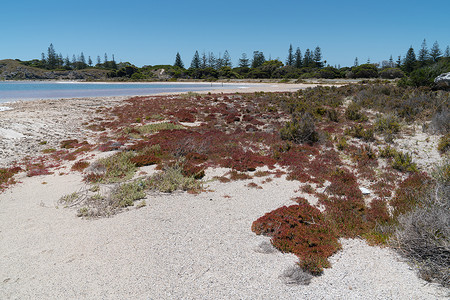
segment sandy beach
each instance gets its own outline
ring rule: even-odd
[[[180,192],[170,194],[151,193],[145,198],[146,206],[128,210],[108,218],[86,219],[77,217],[75,208],[65,208],[57,201],[63,196],[85,188],[81,172],[69,172],[73,162],[66,162],[50,175],[29,177],[20,172],[15,184],[0,194],[0,299],[448,299],[448,290],[418,278],[415,270],[390,249],[370,246],[362,239],[342,239],[343,248],[329,259],[333,267],[325,269],[323,275],[313,278],[309,285],[289,284],[284,272],[295,265],[298,259],[295,255],[268,250],[269,238],[256,235],[251,230],[252,222],[264,214],[281,206],[294,204],[292,198],[302,196],[298,182],[286,180],[286,175],[279,177],[270,174],[271,181],[258,178],[224,183],[211,179],[225,174],[227,169],[206,169],[205,191],[197,195]],[[9,109],[0,111],[0,167],[5,167],[28,156],[34,156],[49,148],[57,148],[62,140],[71,139],[96,143],[101,133],[85,129],[84,123],[101,116],[101,111],[113,108],[129,97],[111,97],[29,101],[1,104]],[[239,93],[295,91],[314,84],[249,84],[247,89],[216,89],[210,93]],[[400,145],[406,149],[412,143],[423,143],[423,154],[418,154],[420,164],[427,168],[440,156],[436,150],[437,137],[427,138],[419,134]],[[105,153],[95,151],[85,154],[85,160],[92,161]],[[249,182],[256,182],[262,189],[249,188]],[[155,172],[154,168],[147,166],[146,173]]]

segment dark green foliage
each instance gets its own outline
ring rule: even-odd
[[[258,51],[254,51],[253,56],[251,67],[253,68],[257,68],[263,65],[266,60],[264,56],[263,52]]]
[[[280,135],[283,140],[288,140],[292,141],[296,143],[312,143],[317,142],[319,138],[315,126],[315,120],[313,116],[309,113],[305,113],[297,117],[294,117],[291,121],[286,123],[284,127],[280,129]]]
[[[354,67],[353,67],[351,72],[347,75],[351,78],[374,78],[378,77],[378,70],[376,66],[372,64],[365,64]]]
[[[195,51],[195,53],[192,60],[190,67],[192,69],[199,69],[201,64],[200,57],[198,51]]]
[[[311,52],[310,48],[306,49],[303,60],[303,66],[306,67],[312,67],[314,66],[313,55]]]
[[[347,108],[346,107],[345,115],[348,120],[357,121],[362,121],[366,120],[366,118],[361,111],[361,106],[354,102],[351,102]]]
[[[303,66],[303,62],[302,55],[301,53],[300,48],[297,47],[294,57],[294,67],[297,68],[301,68]]]
[[[286,61],[286,65],[289,66],[293,66],[294,64],[295,59],[294,57],[292,44],[290,44],[290,45],[287,58]]]
[[[242,68],[248,68],[250,67],[250,63],[246,53],[243,53],[241,58],[239,60],[239,67]]]
[[[441,137],[439,141],[437,149],[442,153],[445,153],[449,151],[450,149],[450,133],[447,133],[447,134]]]
[[[442,56],[442,52],[439,47],[439,45],[437,41],[435,41],[431,49],[429,54],[433,61],[436,62],[437,62],[440,57]]]
[[[315,66],[319,68],[323,67],[322,58],[321,48],[318,46],[314,49],[313,59]]]
[[[406,73],[410,73],[411,72],[415,69],[416,65],[416,56],[413,48],[411,47],[410,47],[407,52],[405,59],[404,58],[403,68]]]
[[[406,75],[404,73],[401,69],[397,68],[386,68],[388,69],[383,69],[379,74],[381,78],[385,79],[389,79],[402,78]]]
[[[184,65],[181,59],[181,54],[180,56],[179,52],[177,52],[174,64],[174,66],[180,68],[180,69],[184,69]]]

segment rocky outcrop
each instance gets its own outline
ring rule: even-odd
[[[449,88],[450,88],[450,72],[446,73],[444,73],[435,78],[434,82],[438,87]]]

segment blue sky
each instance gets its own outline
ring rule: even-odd
[[[372,63],[405,54],[411,44],[417,52],[425,37],[429,49],[436,40],[443,51],[450,42],[450,0],[408,1],[385,0],[371,1],[282,1],[249,0],[205,1],[191,1],[83,0],[73,1],[37,0],[3,0],[1,4],[0,33],[0,59],[15,58],[26,60],[40,57],[42,52],[46,53],[50,42],[54,45],[56,52],[69,57],[82,52],[96,61],[97,55],[114,54],[117,61],[128,61],[136,65],[172,64],[178,50],[185,64],[189,65],[196,49],[201,53],[211,51],[217,55],[228,50],[235,64],[244,51],[250,57],[254,50],[262,51],[267,58],[278,58],[285,61],[290,43],[303,51],[320,46],[325,60],[332,65],[351,66],[357,56],[360,63],[366,62],[369,57]]]

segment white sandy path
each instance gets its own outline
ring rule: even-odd
[[[75,174],[60,176],[56,174],[42,177],[24,178],[23,182],[0,195],[0,299],[435,299],[444,298],[444,291],[419,279],[411,269],[389,250],[368,246],[357,240],[344,241],[344,250],[332,257],[333,267],[326,270],[324,275],[314,279],[309,286],[286,286],[278,277],[284,270],[296,262],[296,256],[281,253],[261,254],[252,250],[266,238],[252,234],[250,227],[254,220],[273,209],[294,203],[290,200],[298,187],[297,183],[280,179],[264,184],[262,190],[246,188],[246,181],[222,184],[214,181],[209,188],[213,190],[196,196],[185,193],[148,196],[147,207],[125,212],[110,218],[95,220],[84,220],[76,217],[73,209],[54,208],[58,197],[81,188],[80,175]],[[260,184],[261,178],[253,181]]]

